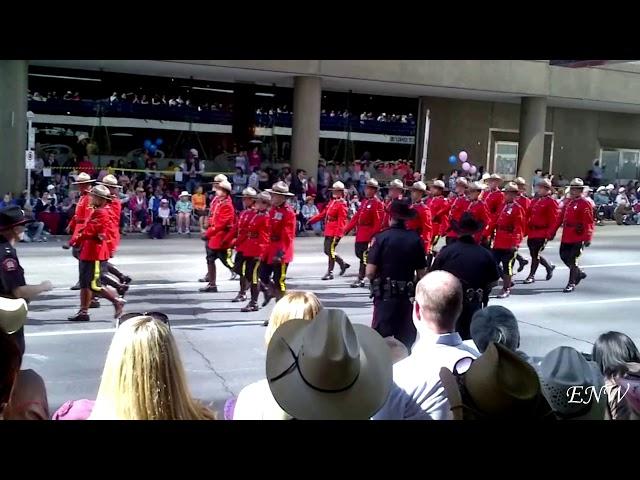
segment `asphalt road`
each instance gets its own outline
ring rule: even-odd
[[[240,313],[241,304],[231,303],[239,284],[229,281],[229,272],[219,267],[219,294],[199,293],[197,279],[205,273],[204,247],[201,239],[173,238],[162,240],[125,237],[115,263],[134,278],[125,312],[158,310],[167,314],[178,343],[193,395],[219,409],[227,398],[238,393],[247,384],[264,377],[265,346],[263,320],[267,318],[274,304],[254,313]],[[530,355],[540,356],[559,345],[570,345],[588,353],[596,337],[606,330],[618,330],[628,334],[640,345],[640,293],[637,288],[640,283],[640,227],[608,225],[597,229],[593,244],[583,255],[582,264],[589,277],[571,294],[562,294],[569,273],[559,260],[557,240],[547,247],[546,254],[558,267],[551,282],[539,281],[531,285],[516,285],[510,298],[503,300],[492,299],[490,304],[502,304],[513,310],[520,322],[522,349]],[[78,292],[68,290],[77,280],[77,263],[68,251],[62,250],[60,240],[43,244],[20,244],[18,250],[29,284],[51,279],[54,290],[32,302],[26,333],[28,348],[23,366],[37,370],[46,381],[52,412],[68,399],[95,398],[114,325],[112,307],[103,299],[101,309],[91,310],[92,322],[78,324],[65,320],[78,309]],[[353,265],[346,275],[327,282],[319,280],[327,268],[321,238],[296,238],[296,257],[289,270],[289,289],[314,291],[326,307],[343,308],[353,321],[370,324],[372,305],[366,289],[351,289],[348,285],[356,276],[357,260],[353,252],[353,237],[346,237],[338,247],[338,253]],[[519,284],[526,277],[526,270],[515,278]],[[538,277],[545,275],[541,266]]]

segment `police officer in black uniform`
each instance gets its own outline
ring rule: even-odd
[[[500,277],[500,270],[491,252],[476,242],[474,235],[482,231],[484,227],[481,222],[477,221],[470,212],[465,212],[461,217],[460,222],[451,226],[458,234],[458,241],[444,247],[435,258],[431,270],[441,270],[450,273],[459,279],[463,287],[463,309],[457,323],[456,330],[463,340],[470,339],[470,323],[474,313],[488,304],[489,293]]]
[[[389,210],[389,228],[373,237],[367,260],[366,275],[371,281],[371,295],[373,299],[374,307],[372,327],[383,337],[393,336],[400,341],[410,350],[416,338],[417,332],[412,320],[412,300],[415,290],[415,284],[425,275],[427,266],[424,246],[421,238],[415,231],[406,229],[405,221],[415,217],[417,213],[406,202],[394,201]]]
[[[14,247],[25,230],[25,225],[34,221],[25,217],[24,212],[17,206],[11,206],[0,210],[0,296],[10,298],[22,298],[28,302],[42,293],[52,289],[52,283],[46,280],[38,285],[27,285],[24,276],[24,271],[19,262],[17,253]],[[25,352],[24,329],[22,328],[12,335],[22,352]]]

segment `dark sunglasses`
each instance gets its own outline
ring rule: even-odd
[[[146,312],[138,313],[135,312],[131,313],[127,313],[121,316],[116,322],[116,329],[123,323],[133,318],[143,316],[147,316],[152,318],[167,325],[170,330],[170,324],[168,316],[162,313],[158,312]]]

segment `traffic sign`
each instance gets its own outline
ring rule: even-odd
[[[35,151],[31,150],[26,150],[25,153],[25,167],[28,171],[29,170],[35,169]]]

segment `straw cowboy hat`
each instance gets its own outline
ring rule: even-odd
[[[299,319],[291,320],[281,325],[275,332],[269,344],[266,357],[266,375],[273,397],[283,410],[294,418],[301,420],[329,420],[368,419],[383,406],[389,394],[393,382],[392,363],[390,351],[382,337],[374,330],[367,326],[351,323],[344,311],[337,309],[323,309],[312,322]]]
[[[504,186],[505,187],[501,190],[504,192],[508,192],[519,193],[519,191],[518,187],[515,183],[511,182]]]
[[[71,183],[74,185],[90,183],[94,183],[95,181],[87,173],[83,172],[82,172],[76,176],[76,181]]]
[[[191,197],[191,194],[187,191],[182,191],[180,195],[180,197],[185,197],[183,196]]]
[[[328,188],[328,190],[333,191],[344,191],[345,189],[345,185],[340,181],[336,181],[332,186],[331,188]]]
[[[378,189],[379,187],[379,182],[374,178],[370,178],[366,183],[366,187],[369,187]]]
[[[400,189],[404,189],[404,187],[403,182],[399,179],[395,179],[391,181],[388,186],[389,189],[393,188]]]
[[[600,389],[604,386],[604,380],[595,362],[588,362],[581,353],[569,346],[561,346],[548,353],[541,362],[538,369],[543,393],[554,412],[560,419],[585,420],[603,420],[605,416],[607,397],[603,394],[599,402],[589,390],[585,391],[586,387],[595,387],[595,393],[600,393]]]
[[[499,174],[493,173],[495,174],[491,174],[488,179],[489,181],[494,180],[502,181],[503,180],[501,176]]]
[[[526,180],[522,177],[517,177],[514,182],[517,185],[526,185]]]
[[[572,188],[584,188],[584,182],[582,179],[578,178],[575,178],[570,182],[569,187]]]
[[[293,196],[295,195],[289,192],[289,187],[285,182],[281,181],[279,181],[273,185],[271,189],[266,189],[265,191],[271,194],[276,194],[286,196]]]
[[[266,203],[270,203],[271,201],[271,195],[267,192],[261,192],[257,195],[256,199],[259,201]]]
[[[487,188],[486,184],[479,182],[472,182],[468,184],[468,189],[471,191],[482,191],[486,189]]]
[[[445,187],[445,185],[443,181],[439,180],[435,180],[432,184],[432,186],[437,188],[444,189]]]
[[[89,194],[95,197],[110,201],[112,200],[112,196],[110,192],[106,186],[97,184],[89,192]]]
[[[2,297],[0,297],[0,329],[10,335],[14,333],[24,326],[27,318],[28,308],[26,301],[23,299],[13,299]]]
[[[213,182],[214,185],[223,181],[228,181],[228,179],[226,175],[222,174],[219,174],[215,176]]]
[[[538,181],[537,186],[542,186],[548,189],[551,189],[552,187],[552,182],[548,179],[544,178],[546,179],[540,179],[542,180]]]
[[[457,362],[453,372],[446,368],[440,369],[440,376],[455,420],[500,418],[553,419],[553,413],[548,403],[542,394],[539,380],[535,370],[518,355],[500,344],[490,343],[485,352],[475,360],[465,357]],[[469,365],[465,372],[460,372],[461,365]]]
[[[424,193],[426,193],[427,189],[427,187],[424,182],[420,181],[416,181],[418,182],[414,182],[412,186],[408,188],[410,189],[408,190],[415,190],[420,191]]]
[[[491,175],[488,173],[484,173],[482,176],[481,180],[484,182],[486,182],[489,178],[490,180]]]
[[[222,180],[224,181],[221,181],[215,185],[215,188],[218,189],[224,190],[230,193],[232,191],[232,187],[230,183],[226,180]]]
[[[108,187],[117,188],[124,188],[118,184],[118,181],[114,175],[110,174],[108,174],[103,178],[101,182],[96,182],[100,185],[104,185]]]
[[[458,177],[455,182],[457,184],[455,185],[460,185],[466,188],[468,187],[468,183],[469,183],[466,178],[462,177]]]
[[[245,198],[249,198],[256,199],[258,194],[256,190],[255,189],[251,187],[246,187],[242,192],[242,197]]]

